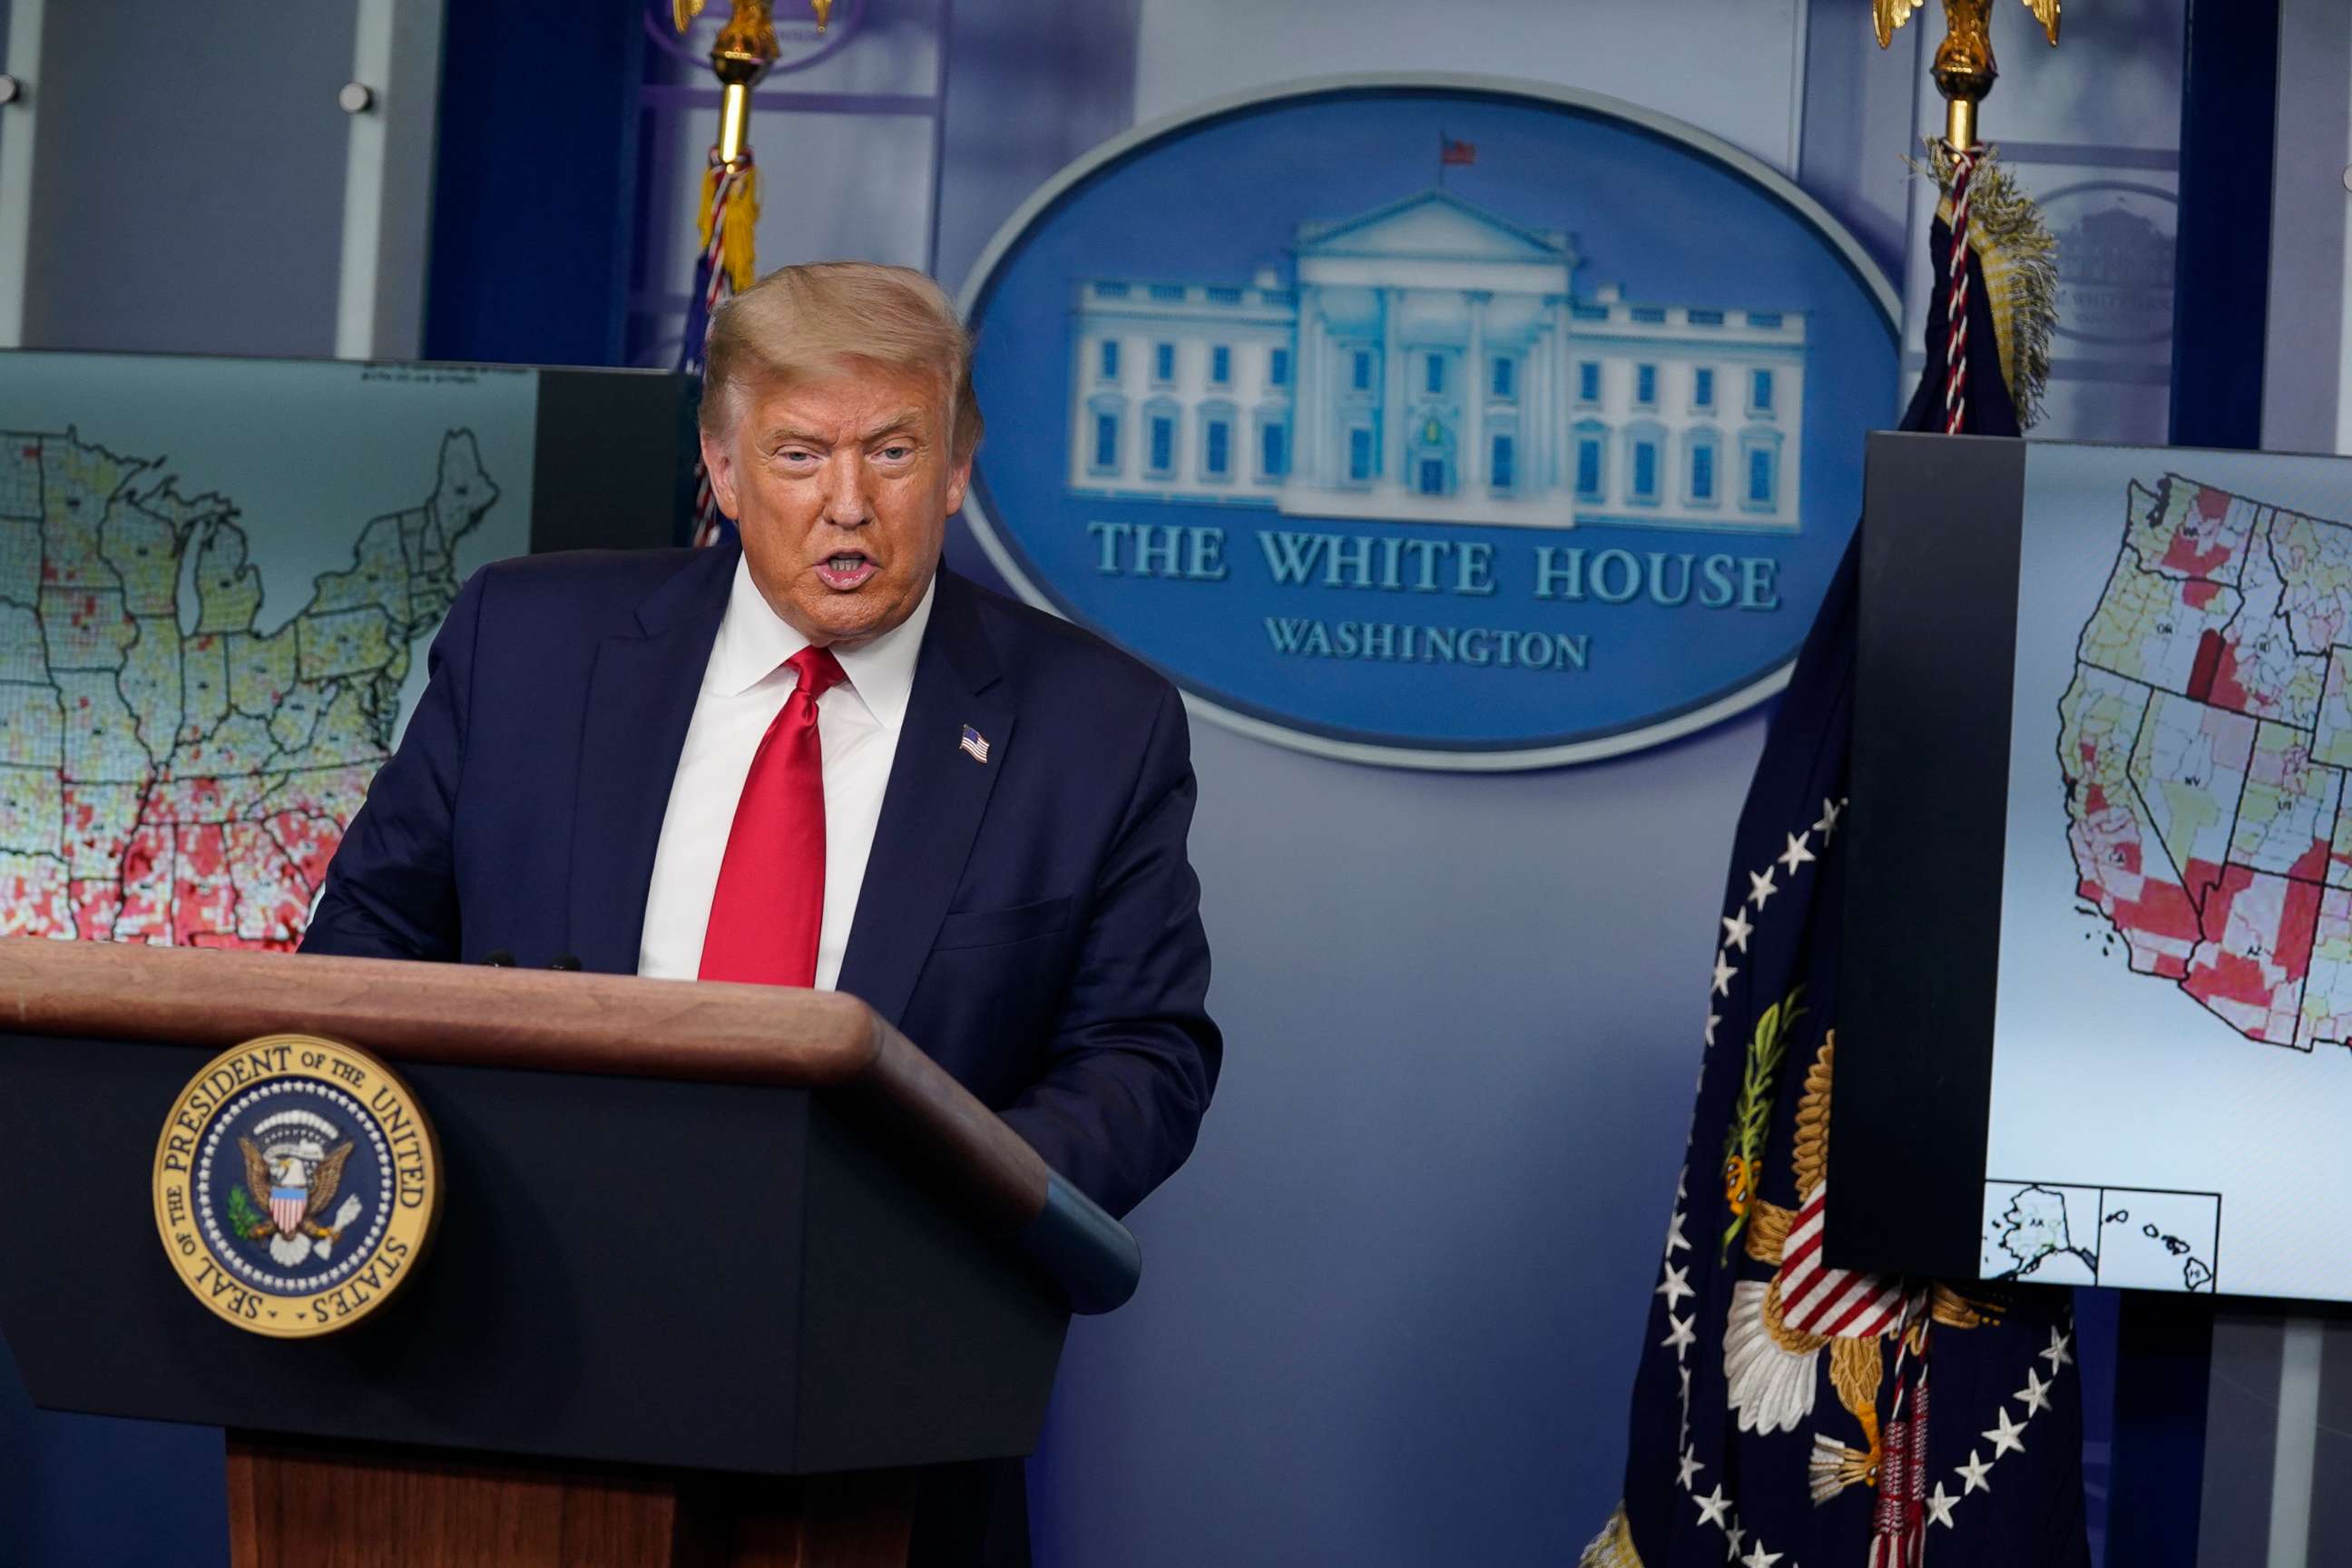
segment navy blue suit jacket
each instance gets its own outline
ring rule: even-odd
[[[1210,965],[1186,845],[1195,793],[1184,710],[1170,683],[1096,637],[941,571],[838,985],[871,1005],[1014,1127],[1056,1170],[1115,1215],[1129,1210],[1187,1157],[1220,1067],[1221,1037],[1203,1009]],[[469,963],[503,949],[527,967],[574,954],[588,971],[634,973],[655,854],[673,777],[740,552],[739,548],[520,557],[485,569],[467,583],[432,648],[428,689],[334,858],[303,951]],[[988,740],[985,764],[959,746],[966,725]]]

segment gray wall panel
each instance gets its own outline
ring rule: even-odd
[[[346,156],[346,120],[334,100],[352,64],[356,0],[307,0],[303,5],[184,4],[173,0],[51,0],[45,25],[40,137],[26,289],[24,342],[30,347],[325,356],[333,352]]]

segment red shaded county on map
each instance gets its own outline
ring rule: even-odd
[[[2059,753],[2079,893],[2113,926],[2133,971],[2169,981],[2250,1039],[2301,1048],[2352,1043],[2352,823],[2346,819],[2346,769],[2352,764],[2352,527],[2279,510],[2174,474],[2128,489],[2123,542],[2099,604],[2078,640],[2075,674],[2060,704]]]
[[[216,494],[185,497],[158,462],[120,456],[67,433],[0,433],[0,934],[288,949],[296,942],[329,859],[391,746],[414,641],[438,626],[457,591],[452,548],[498,501],[470,431],[452,431],[441,441],[434,488],[419,506],[377,517],[360,529],[348,569],[320,574],[302,610],[271,632],[259,630],[263,583],[235,506]]]

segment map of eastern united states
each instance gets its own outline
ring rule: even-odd
[[[117,455],[67,434],[0,433],[0,933],[224,946],[291,948],[335,847],[390,748],[413,641],[439,624],[457,591],[452,548],[498,500],[470,431],[451,431],[440,444],[437,483],[422,505],[365,523],[347,570],[319,575],[307,606],[272,633],[257,630],[263,587],[235,506],[218,495],[183,496],[160,463]]]
[[[2171,474],[2151,489],[2129,487],[2123,543],[2101,602],[2078,643],[2076,673],[2061,703],[2060,752],[2079,888],[2124,939],[2131,969],[2169,980],[2251,1039],[2302,1048],[2352,1042],[2352,819],[2345,782],[2352,763],[2352,526],[2286,511]]]

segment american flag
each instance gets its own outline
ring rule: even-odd
[[[960,749],[985,765],[988,761],[989,742],[976,730],[967,725],[962,728]]]

